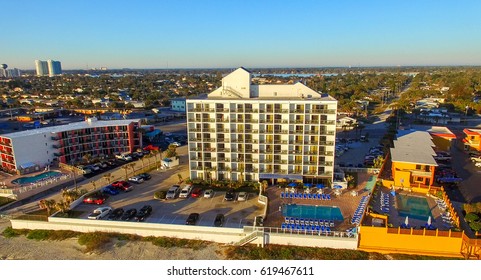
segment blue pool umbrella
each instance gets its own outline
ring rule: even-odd
[[[312,185],[311,183],[304,183],[304,186],[309,188],[313,186]]]
[[[317,184],[317,186],[315,186],[319,189],[322,189],[326,187],[322,184]]]
[[[297,185],[297,183],[293,182],[292,182],[287,185],[290,187],[296,187]]]
[[[337,189],[341,189],[344,188],[340,185],[334,185],[334,187],[333,188]]]

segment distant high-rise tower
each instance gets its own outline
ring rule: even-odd
[[[61,65],[60,61],[48,60],[47,61],[35,60],[37,76],[43,76],[48,75],[51,77],[57,75],[61,75],[62,73]]]
[[[61,65],[60,61],[48,60],[47,62],[48,66],[48,70],[50,78],[51,77],[57,75],[61,75],[62,73]]]
[[[37,77],[38,76],[44,76],[48,74],[49,72],[47,61],[35,60],[36,70]]]

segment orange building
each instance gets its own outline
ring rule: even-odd
[[[463,140],[465,150],[472,150],[481,151],[481,129],[469,129],[467,128],[462,131],[465,135],[465,136]]]

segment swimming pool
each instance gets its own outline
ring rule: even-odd
[[[25,184],[34,183],[40,180],[45,179],[50,177],[54,177],[59,175],[63,173],[55,171],[48,171],[43,173],[42,173],[35,176],[23,177],[17,178],[19,179],[12,180],[12,183],[17,184]]]
[[[282,207],[282,212],[283,216],[288,217],[314,219],[333,220],[340,221],[344,220],[340,208],[336,207],[325,206],[315,205],[307,205],[287,204]]]
[[[407,216],[410,218],[425,220],[432,216],[430,208],[426,198],[422,197],[406,195],[402,195],[396,194],[397,204],[397,208],[399,215],[404,217]]]

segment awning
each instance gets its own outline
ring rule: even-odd
[[[28,163],[21,164],[20,167],[21,169],[25,169],[37,166],[38,165],[32,162],[26,162]]]
[[[302,175],[288,174],[272,174],[263,173],[259,174],[259,176],[260,179],[283,179],[298,180],[302,180]]]

